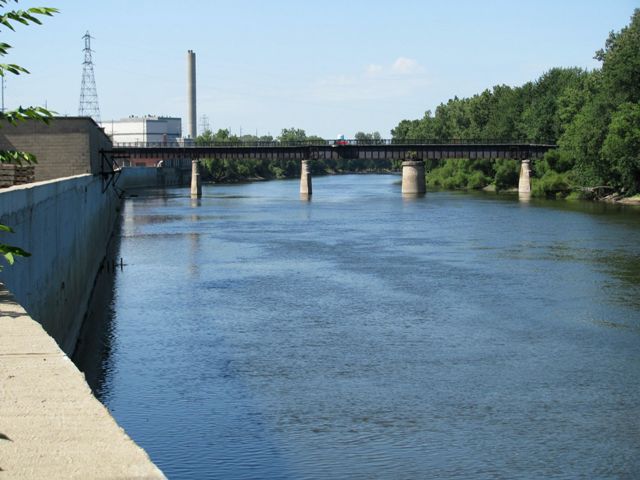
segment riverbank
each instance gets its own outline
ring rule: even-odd
[[[620,194],[614,194],[598,199],[601,201],[625,205],[629,205],[640,206],[640,195],[630,196],[632,197],[626,197]]]
[[[20,246],[32,254],[30,258],[20,258],[12,265],[4,267],[0,289],[0,410],[2,417],[0,428],[0,471],[14,478],[164,478],[162,473],[116,423],[104,406],[92,394],[83,375],[69,359],[75,348],[99,274],[104,268],[107,250],[115,222],[119,215],[121,200],[117,190],[106,187],[101,176],[85,174],[7,188],[0,191],[0,216],[3,224],[9,225],[16,231],[6,241]],[[149,181],[158,182],[157,169],[127,169],[123,170],[119,185],[123,188],[136,187]]]

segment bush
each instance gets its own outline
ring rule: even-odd
[[[497,159],[494,164],[495,171],[494,180],[497,192],[516,187],[518,186],[520,164],[517,160],[505,159]]]
[[[489,178],[484,175],[482,171],[476,171],[469,174],[467,178],[467,189],[481,189],[489,184]]]
[[[466,159],[447,159],[442,165],[431,170],[427,176],[427,184],[432,187],[440,187],[446,189],[480,189],[489,184],[490,178],[483,173],[483,168],[486,168],[486,162],[472,162]]]
[[[559,173],[551,170],[547,172],[539,179],[533,178],[532,181],[532,196],[536,197],[555,198],[559,195],[564,196],[568,195],[571,190],[567,174]]]

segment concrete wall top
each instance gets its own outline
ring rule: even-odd
[[[55,117],[48,125],[42,122],[30,120],[22,122],[15,126],[5,123],[0,124],[0,149],[24,151],[34,154],[37,160],[35,167],[35,177],[37,181],[59,178],[86,173],[91,173],[95,174],[101,171],[101,161],[100,149],[112,149],[112,143],[101,127],[88,117]]]

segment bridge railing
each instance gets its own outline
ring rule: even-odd
[[[544,145],[554,145],[554,141],[542,142],[535,142],[524,139],[410,139],[373,139],[369,140],[355,139],[335,139],[331,140],[291,141],[284,142],[276,141],[220,141],[203,143],[188,140],[176,142],[117,142],[112,145],[116,148],[191,148],[236,147],[240,148],[247,147],[322,147],[331,146],[335,147],[346,146],[369,146],[392,145],[404,146],[409,145],[516,145],[529,145],[533,144]]]

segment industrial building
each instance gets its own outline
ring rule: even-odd
[[[162,143],[174,143],[179,142],[182,136],[182,122],[181,118],[173,117],[149,116],[137,117],[132,116],[119,120],[106,121],[101,124],[105,132],[113,141],[114,145],[123,144]]]

